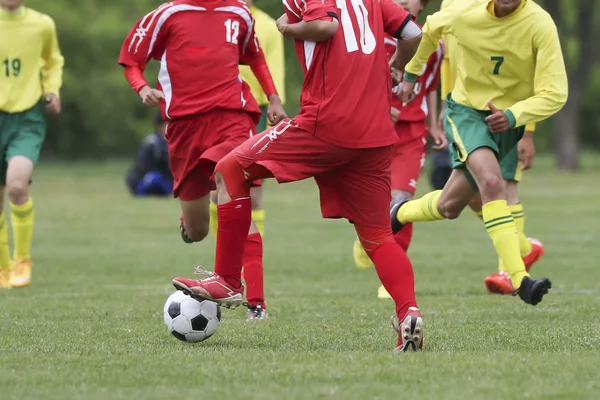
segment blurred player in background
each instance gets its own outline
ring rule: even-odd
[[[428,18],[424,28],[424,38],[414,58],[406,67],[401,92],[404,101],[408,100],[414,88],[414,82],[443,35],[451,34],[457,62],[455,87],[446,102],[444,125],[451,139],[450,144],[455,169],[443,190],[430,193],[417,200],[395,199],[391,206],[392,228],[397,232],[405,223],[457,218],[479,190],[482,201],[483,220],[497,252],[510,276],[513,287],[524,302],[536,306],[551,287],[550,281],[545,278],[535,280],[530,278],[520,253],[519,238],[513,217],[507,203],[506,183],[502,177],[500,163],[513,151],[523,136],[525,125],[546,119],[560,110],[567,101],[568,84],[563,57],[556,27],[550,15],[534,2],[525,0],[479,0],[475,2],[458,2]]]
[[[436,51],[429,59],[427,65],[419,76],[409,103],[405,104],[396,96],[392,96],[391,116],[399,141],[395,146],[391,169],[391,192],[392,196],[400,195],[411,199],[415,192],[417,183],[426,158],[428,131],[434,140],[433,150],[440,150],[444,148],[448,143],[443,130],[439,129],[437,122],[437,107],[438,97],[437,88],[439,81],[439,69],[443,56],[443,47],[441,44]],[[394,0],[395,3],[417,18],[427,5],[429,0]],[[356,266],[361,269],[367,269],[371,264],[371,260],[364,250],[358,237],[354,244],[353,254]],[[403,229],[394,235],[395,241],[407,252],[412,236],[412,224],[407,224]],[[396,51],[398,40],[387,34],[384,39],[388,60],[392,59]],[[391,298],[382,284],[378,290],[378,298]]]
[[[10,258],[6,220],[4,214],[0,214],[0,288],[23,287],[30,284],[32,266],[30,252],[33,230],[34,210],[29,191],[30,180],[46,134],[46,127],[43,100],[47,114],[60,114],[61,108],[59,93],[61,87],[64,61],[59,48],[54,21],[48,16],[23,6],[21,0],[0,0],[0,141],[1,161],[0,212],[2,212],[5,188],[10,202],[14,244],[13,262]]]
[[[297,118],[285,120],[276,126],[248,140],[218,163],[215,176],[219,194],[219,224],[215,273],[204,271],[210,277],[200,280],[176,278],[172,281],[176,288],[199,298],[204,298],[229,307],[236,307],[241,303],[244,289],[241,280],[243,234],[251,224],[250,181],[274,176],[281,183],[314,177],[320,189],[322,215],[327,218],[345,218],[352,222],[383,283],[396,302],[396,316],[399,320],[397,351],[421,349],[423,336],[422,317],[416,305],[412,265],[402,248],[395,243],[389,224],[390,170],[394,145],[398,139],[389,116],[391,104],[391,78],[383,44],[384,31],[399,39],[398,50],[392,64],[401,70],[420,40],[421,30],[412,20],[412,16],[389,0],[339,0],[336,8],[332,1],[308,0],[304,2],[283,2],[287,13],[277,21],[279,31],[286,37],[295,40],[294,45],[305,74],[301,97],[301,109]]]
[[[285,115],[281,103],[254,30],[254,19],[245,4],[236,0],[213,1],[209,0],[180,0],[163,4],[140,20],[127,37],[122,47],[119,63],[125,67],[125,76],[145,105],[152,107],[160,105],[163,119],[169,121],[166,134],[171,168],[174,178],[173,195],[179,199],[183,213],[180,228],[183,240],[188,243],[202,241],[209,232],[209,192],[215,188],[211,179],[216,163],[238,145],[256,134],[255,125],[261,117],[261,112],[247,84],[239,78],[239,63],[245,63],[250,66],[271,103],[267,114],[271,123],[278,123]],[[245,266],[262,270],[262,237],[253,223],[244,233],[246,247],[242,250]],[[160,60],[159,84],[157,89],[152,89],[143,77],[143,71],[150,59]]]
[[[138,148],[134,162],[127,174],[125,181],[132,195],[137,197],[156,196],[168,196],[172,194],[173,186],[173,177],[170,170],[169,162],[168,147],[167,142],[164,136],[167,124],[164,122],[159,112],[154,119],[155,131],[146,137],[140,147]]]
[[[265,56],[266,61],[273,78],[274,83],[283,104],[285,100],[285,66],[284,39],[277,30],[276,21],[256,6],[254,0],[245,0],[255,20],[255,30]],[[263,270],[255,266],[245,266],[243,272],[246,282],[249,303],[247,316],[249,320],[259,320],[268,319],[264,297]],[[242,65],[240,69],[240,76],[250,86],[251,92],[259,104],[262,115],[260,120],[256,127],[258,133],[267,129],[267,114],[269,99],[263,90],[259,82],[252,72],[250,67]],[[261,235],[264,239],[265,211],[263,207],[262,196],[263,190],[262,181],[256,181],[251,189],[252,211],[252,219]],[[216,238],[218,221],[216,192],[212,192],[211,196],[210,213],[210,226],[212,232]],[[250,282],[254,283],[253,287],[249,287]]]
[[[524,231],[525,221],[524,209],[519,199],[517,185],[522,176],[522,171],[531,168],[535,151],[533,137],[535,129],[535,124],[528,124],[525,128],[525,132],[517,147],[513,148],[500,162],[500,168],[502,175],[506,182],[506,193],[508,206],[515,223],[519,237],[520,253],[522,257],[527,271],[529,272],[532,266],[544,253],[544,246],[539,240],[528,238]],[[460,56],[458,44],[454,43],[453,34],[444,34],[443,39],[446,44],[446,56],[442,65],[442,111],[445,104],[446,98],[453,91],[457,60]],[[499,256],[498,272],[490,275],[485,280],[485,286],[490,293],[505,294],[513,294],[514,290],[509,274]],[[483,220],[481,195],[477,194],[469,205],[479,218]],[[443,0],[441,10],[455,3],[465,3],[470,0]],[[449,177],[449,173],[441,185],[434,188],[441,189]],[[440,175],[442,166],[437,168],[435,173]],[[443,123],[443,111],[439,122]],[[441,175],[437,180],[442,181]],[[439,162],[446,161],[437,159]],[[442,158],[443,154],[437,157]]]

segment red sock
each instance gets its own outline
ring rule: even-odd
[[[406,252],[407,252],[410,245],[412,239],[413,229],[413,223],[408,223],[403,226],[401,230],[394,235],[394,238],[397,244]]]
[[[414,275],[412,265],[406,253],[395,243],[383,243],[374,248],[371,258],[374,264],[380,280],[385,288],[396,303],[396,313],[399,319],[403,318],[409,307],[417,307],[414,288]]]
[[[227,283],[237,289],[241,284],[241,273],[245,244],[251,222],[251,199],[247,197],[245,198],[237,199],[225,204],[218,205],[218,227],[216,253],[215,267],[214,272],[224,278]]]
[[[244,277],[246,285],[246,295],[248,304],[254,306],[261,302],[264,309],[264,287],[263,264],[262,260],[263,254],[263,245],[260,233],[255,233],[247,236],[243,257]]]

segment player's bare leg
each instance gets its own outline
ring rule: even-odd
[[[180,200],[183,216],[180,222],[180,230],[182,238],[186,243],[190,243],[202,241],[209,234],[209,227],[210,217],[209,208],[210,196],[207,195],[197,199],[189,201]]]
[[[8,162],[8,166],[6,180],[6,190],[11,206],[11,219],[15,246],[13,258],[13,271],[11,279],[11,287],[23,287],[29,285],[31,280],[31,270],[32,266],[30,252],[33,232],[34,214],[33,204],[30,197],[29,188],[29,183],[34,167],[33,162],[28,158],[24,156],[13,156]]]

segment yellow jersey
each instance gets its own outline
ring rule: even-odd
[[[8,13],[0,8],[0,111],[11,113],[17,113],[30,109],[41,99],[42,95],[52,93],[59,96],[59,91],[62,85],[62,72],[64,61],[59,48],[54,21],[48,16],[28,8],[22,7],[14,13]]]
[[[450,57],[455,59],[455,75],[452,96],[454,101],[477,110],[490,110],[487,104],[490,100],[496,107],[505,111],[512,127],[539,122],[558,112],[566,102],[568,94],[568,84],[564,61],[556,27],[550,15],[532,0],[523,0],[519,8],[509,15],[502,18],[495,17],[493,0],[456,1],[442,10],[428,17],[423,29],[423,39],[416,54],[406,67],[405,79],[411,81],[420,71],[436,48],[438,42],[444,35],[452,37],[450,46],[454,45]]]
[[[283,36],[279,32],[276,26],[276,21],[263,11],[253,6],[250,11],[255,19],[255,31],[265,56],[266,61],[272,76],[274,84],[283,103],[285,100],[285,77],[284,42]],[[243,80],[247,82],[250,87],[252,93],[259,105],[264,106],[269,105],[269,101],[262,89],[258,81],[253,74],[249,66],[240,66],[240,75]]]

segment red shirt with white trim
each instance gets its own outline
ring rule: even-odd
[[[151,58],[161,62],[157,88],[164,93],[165,101],[160,104],[164,119],[174,119],[206,112],[215,109],[242,110],[260,116],[260,110],[248,86],[239,76],[239,64],[261,65],[266,62],[254,30],[254,19],[245,3],[237,0],[179,0],[163,4],[139,20],[126,39],[120,52],[119,63],[126,67],[138,67],[143,70]]]
[[[383,37],[384,31],[391,35],[400,36],[409,22],[418,30],[409,13],[389,0],[302,0],[282,0],[285,10],[290,22],[337,19],[339,24],[337,32],[329,39],[318,43],[296,40],[294,45],[305,74],[301,97],[301,110],[294,120],[303,129],[331,144],[349,148],[371,148],[391,145],[399,141],[390,117],[391,97],[391,76],[387,60]]]
[[[392,96],[392,106],[400,110],[398,121],[411,122],[416,122],[425,121],[429,112],[427,101],[427,95],[438,87],[440,76],[440,69],[441,63],[444,57],[444,46],[442,41],[435,53],[431,55],[427,63],[418,77],[413,90],[413,99],[405,107],[397,96]],[[397,41],[393,36],[386,35],[385,39],[385,44],[388,60],[392,58],[395,53],[397,45]]]

